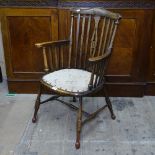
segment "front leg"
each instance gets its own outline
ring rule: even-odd
[[[79,102],[80,105],[78,110],[77,123],[77,128],[76,137],[76,141],[75,145],[76,149],[79,149],[80,147],[80,137],[82,125],[82,97],[80,97]]]
[[[40,105],[41,89],[42,89],[41,83],[40,86],[37,98],[35,104],[35,108],[34,106],[35,109],[34,114],[32,120],[33,123],[36,123],[37,119],[37,115]]]
[[[106,102],[109,110],[111,114],[111,118],[114,120],[116,117],[113,111],[113,108],[110,100],[106,89],[104,85],[104,87],[103,90],[104,88],[105,100]]]

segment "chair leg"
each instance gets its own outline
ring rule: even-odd
[[[82,125],[82,97],[80,97],[79,100],[79,105],[80,103],[79,107],[77,119],[77,123],[76,136],[76,141],[75,145],[76,149],[79,149],[80,147],[80,136]]]
[[[113,108],[110,100],[106,89],[104,86],[104,88],[105,100],[107,104],[109,110],[111,114],[111,118],[114,120],[116,117],[113,111]]]
[[[73,100],[73,102],[76,102],[76,97],[74,95]]]
[[[35,107],[33,108],[35,108],[34,113],[32,120],[33,123],[36,123],[37,119],[37,113],[39,109],[40,105],[41,89],[41,84],[40,87],[38,95],[35,103]]]

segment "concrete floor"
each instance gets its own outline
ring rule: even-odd
[[[14,150],[16,146],[19,142],[23,134],[27,124],[32,114],[34,103],[36,96],[37,95],[30,95],[20,94],[13,96],[9,96],[6,85],[6,82],[2,82],[4,83],[0,83],[0,155],[13,155]]]
[[[36,124],[32,124],[31,121],[36,95],[17,94],[13,96],[10,96],[7,91],[5,82],[0,84],[0,155],[154,155],[155,153],[155,104],[155,97],[147,96],[140,98],[111,98],[117,119],[113,121],[110,117],[109,112],[107,109],[94,120],[84,126],[81,138],[81,149],[76,151],[74,147],[75,137],[75,133],[76,113],[64,106],[56,102],[48,103],[42,106],[39,112],[39,120]],[[103,98],[87,98],[83,101],[85,102],[85,108],[90,112],[99,107],[101,102],[104,102]],[[70,98],[65,98],[65,100],[70,100]]]

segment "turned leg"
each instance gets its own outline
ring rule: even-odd
[[[111,114],[111,118],[114,120],[116,117],[113,111],[112,105],[107,92],[106,88],[104,87],[105,100],[107,104],[109,110]]]
[[[40,105],[40,101],[41,91],[41,86],[40,86],[37,98],[35,103],[35,107],[33,108],[35,108],[34,113],[32,120],[32,121],[34,124],[37,120],[37,113],[39,109]]]
[[[80,103],[79,107],[77,119],[77,127],[76,131],[77,129],[76,134],[76,141],[75,145],[76,149],[79,149],[80,147],[80,136],[82,125],[82,97],[80,97],[79,100],[79,105]]]

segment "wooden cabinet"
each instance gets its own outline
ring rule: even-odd
[[[148,95],[155,95],[155,10],[153,14],[154,14],[154,15],[152,19],[152,23],[151,26],[152,24],[151,31],[151,35],[152,33],[149,49],[149,61],[148,70],[146,76],[147,74],[146,82],[147,80],[146,85],[145,94]]]
[[[120,10],[120,15],[121,13],[123,17],[119,27],[114,46],[113,54],[110,63],[108,71],[108,75],[107,75],[109,80],[110,92],[115,95],[115,91],[118,90],[121,95],[127,95],[135,96],[133,95],[139,96],[143,95],[145,90],[146,76],[148,57],[150,38],[151,31],[150,27],[152,20],[152,11],[146,10],[148,11],[142,10]]]
[[[6,64],[9,90],[14,92],[34,92],[36,89],[36,83],[43,74],[43,60],[42,53],[33,45],[37,42],[52,40],[58,40],[58,16],[57,9],[4,9],[4,14],[2,18],[2,30],[4,43],[4,47]]]
[[[9,89],[11,91],[20,93],[27,92],[36,92],[39,78],[43,75],[43,59],[42,54],[34,45],[35,42],[39,42],[49,40],[65,39],[69,37],[70,14],[67,9],[56,9],[52,8],[36,9],[15,9],[5,9],[1,10],[1,17],[3,38],[6,63]],[[154,81],[155,70],[154,65],[155,67],[155,36],[152,36],[155,29],[154,10],[132,9],[119,9],[111,11],[119,12],[123,17],[119,26],[114,45],[114,48],[107,73],[108,86],[110,95],[115,96],[143,96],[146,91],[148,95],[150,92],[155,94],[155,88],[154,91],[150,91],[150,88],[145,86],[150,82]],[[102,91],[98,94],[102,96]]]
[[[153,10],[142,10],[117,9],[112,11],[120,13],[122,15],[122,19],[119,26],[114,45],[113,53],[110,62],[107,73],[108,86],[110,94],[114,96],[116,95],[123,96],[143,96],[144,94],[146,82],[146,71],[147,73],[149,47],[151,35],[152,20]],[[64,31],[64,27],[68,27],[68,22],[70,18],[69,13],[65,10],[59,10],[59,34],[60,38],[64,39],[68,34],[68,30]]]

